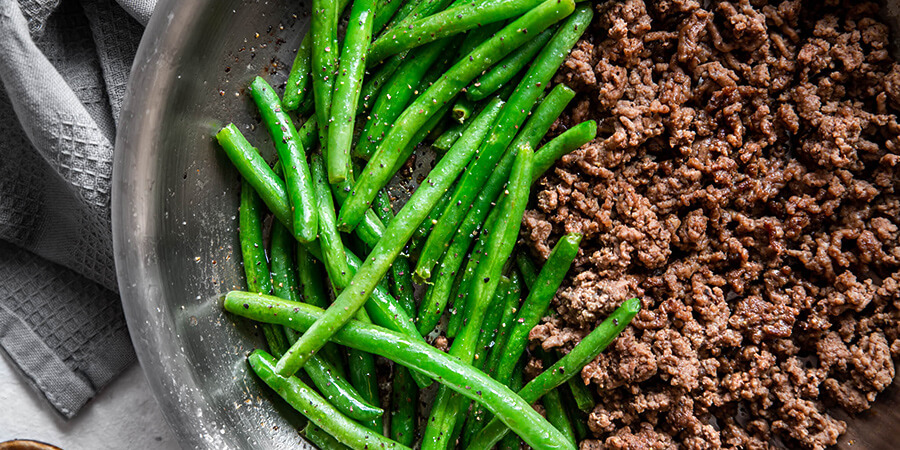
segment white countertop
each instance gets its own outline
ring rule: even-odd
[[[152,450],[175,450],[179,448],[176,440],[165,421],[139,366],[135,364],[102,390],[98,396],[91,400],[75,418],[67,421],[57,414],[45,399],[25,383],[21,375],[8,359],[3,354],[0,359],[0,442],[15,439],[30,439],[58,446],[64,450],[97,450],[130,448]]]

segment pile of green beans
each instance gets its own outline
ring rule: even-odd
[[[528,333],[552,310],[548,307],[579,251],[581,235],[562,235],[541,269],[516,244],[532,185],[562,157],[596,138],[597,123],[587,120],[545,140],[547,133],[575,96],[574,90],[551,80],[592,19],[592,5],[566,0],[312,0],[310,26],[299,46],[281,98],[266,80],[256,76],[248,91],[271,138],[276,161],[267,161],[234,123],[222,127],[215,137],[241,177],[240,242],[247,291],[231,291],[223,299],[226,312],[257,322],[264,347],[250,353],[247,361],[258,378],[309,420],[298,433],[322,449],[384,449],[517,448],[523,442],[532,448],[574,450],[585,436],[584,412],[593,407],[593,394],[575,375],[623,330],[641,307],[637,299],[627,301],[563,357],[551,351],[528,350]],[[395,208],[386,186],[424,142],[440,155],[402,207]],[[532,357],[552,366],[526,385],[521,372]],[[437,381],[434,400],[421,411],[423,391]],[[428,343],[442,334],[450,349],[445,353]],[[549,416],[546,420],[530,406],[540,399]],[[390,367],[376,367],[376,356],[390,361]]]

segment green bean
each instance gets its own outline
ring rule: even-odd
[[[328,182],[335,183],[348,179],[350,168],[350,148],[353,137],[353,128],[365,66],[366,55],[372,38],[374,0],[354,0],[341,54],[340,69],[337,74],[335,84],[335,91],[333,95],[331,115],[333,121],[328,130],[327,155]]]
[[[274,295],[288,300],[299,301],[299,284],[293,262],[293,249],[295,241],[288,230],[279,222],[273,221],[270,237],[271,246],[270,251],[271,272],[274,291]],[[291,343],[299,337],[293,329],[283,329],[289,343]]]
[[[272,87],[260,77],[256,77],[251,84],[251,93],[259,109],[263,119],[272,137],[282,165],[289,202],[293,211],[294,237],[301,242],[309,242],[315,239],[317,227],[317,216],[313,201],[309,170],[299,135],[290,117],[282,110],[280,102]]]
[[[494,376],[498,381],[507,382],[516,363],[524,351],[527,344],[530,331],[537,325],[546,312],[550,302],[553,298],[578,252],[582,234],[570,233],[560,238],[540,272],[520,310],[513,328],[508,339]]]
[[[562,402],[560,394],[561,387],[556,389],[551,390],[542,397],[541,401],[545,409],[545,415],[550,423],[567,437],[573,445],[577,445],[575,434],[571,421]],[[537,353],[540,357],[545,365],[550,366],[554,363],[547,353],[539,349]]]
[[[370,354],[364,351],[352,348],[348,350],[348,363],[350,380],[353,385],[359,392],[364,400],[369,403],[375,405],[379,404],[380,399],[378,391],[377,380],[374,357]],[[362,420],[362,425],[372,430],[378,434],[383,435],[383,424],[381,414],[379,416]],[[359,312],[364,313],[364,309]]]
[[[509,277],[511,284],[510,289],[503,306],[503,311],[494,345],[488,358],[486,364],[486,372],[490,374],[494,373],[497,364],[502,355],[511,330],[513,328],[515,319],[520,306],[522,293],[521,284],[521,277],[517,271],[512,270]]]
[[[563,84],[557,84],[535,109],[531,116],[514,140],[512,144],[514,147],[522,143],[526,143],[534,148],[538,148],[538,145],[544,137],[550,128],[574,97],[576,92]],[[537,151],[534,157],[537,158]]]
[[[416,303],[413,295],[414,291],[408,254],[401,253],[391,266],[391,277],[393,282],[390,285],[391,292],[410,317],[416,317]],[[383,189],[376,198],[376,207],[373,209],[383,223],[388,223],[394,218],[393,209],[388,195]]]
[[[574,449],[571,444],[526,402],[522,400],[511,391],[483,373],[449,356],[426,343],[411,339],[405,335],[376,326],[350,321],[332,336],[334,342],[384,357],[404,366],[424,372],[464,396],[484,404],[496,416],[535,449],[551,449],[555,448]],[[320,309],[300,303],[295,303],[270,296],[237,291],[232,291],[225,296],[224,307],[228,312],[254,320],[288,326],[304,332],[304,336],[308,335],[308,330],[324,316],[325,312]],[[316,422],[331,434],[336,435],[330,428]],[[270,360],[269,374],[276,374],[271,368],[275,362]],[[330,413],[337,415],[333,408]]]
[[[493,346],[485,363],[485,373],[492,374],[501,355],[518,310],[521,297],[521,287],[520,277],[514,269],[509,275],[510,286],[502,307],[502,315],[497,330]],[[466,447],[473,438],[483,427],[489,417],[487,410],[481,405],[474,405],[473,411],[469,416],[467,424],[467,432],[464,436]],[[515,389],[514,385],[511,381],[510,388]],[[519,379],[519,387],[521,387],[521,379]]]
[[[360,135],[360,139],[354,149],[354,156],[369,160],[384,135],[389,131],[395,121],[418,93],[418,83],[443,54],[446,48],[451,44],[450,39],[434,43],[410,53],[381,91],[373,106],[370,119],[366,121]]]
[[[454,340],[449,355],[458,357],[461,361],[470,363],[474,357],[479,334],[487,309],[500,281],[500,277],[503,266],[508,260],[516,241],[529,194],[533,152],[528,146],[518,148],[517,157],[509,183],[508,194],[501,204],[505,214],[499,218],[486,246],[486,257],[479,265],[469,295],[465,323],[460,333]],[[448,447],[447,439],[456,425],[462,403],[460,399],[452,395],[442,395],[440,388],[425,430],[422,449],[442,449]]]
[[[282,103],[285,110],[298,110],[301,104],[305,102],[308,98],[305,94],[311,76],[312,60],[312,47],[311,30],[307,30],[298,48],[285,88],[285,92],[282,98]],[[343,11],[351,0],[338,0],[337,11]]]
[[[293,262],[293,253],[294,241],[290,233],[281,223],[276,221],[273,224],[270,238],[271,242],[270,259],[274,290],[274,294],[279,297],[289,300],[296,301],[300,300],[298,289],[299,284]]]
[[[390,35],[394,34],[399,30],[407,28],[418,20],[444,10],[454,0],[418,0],[410,9],[399,11],[405,14],[401,16],[398,12],[397,17],[389,23],[384,31],[379,35],[377,40]]]
[[[296,263],[298,270],[299,289],[302,295],[303,302],[321,308],[328,307],[328,295],[323,281],[327,279],[323,275],[320,265],[302,244],[297,244],[296,249]],[[321,355],[336,371],[337,375],[343,378],[347,378],[341,350],[334,343],[328,343],[322,348]],[[288,331],[289,342],[293,344],[300,336],[291,336],[291,331]]]
[[[513,433],[507,433],[500,441],[497,447],[500,450],[521,450],[521,439]],[[522,388],[523,384],[524,361],[520,361],[518,366],[510,383],[511,390],[517,391]]]
[[[361,90],[360,97],[360,101],[357,110],[357,115],[363,114],[371,109],[378,98],[383,87],[393,75],[403,62],[403,58],[390,58],[381,65],[371,75],[366,77],[365,82]]]
[[[587,438],[590,432],[587,425],[589,415],[578,409],[576,403],[569,390],[558,388],[561,394],[564,406],[570,413],[575,434],[578,441],[581,441]],[[581,378],[576,376],[567,381],[567,384],[571,385],[571,381]]]
[[[454,105],[451,112],[451,115],[453,119],[461,124],[465,122],[472,114],[475,108],[475,104],[471,101],[464,97],[460,97]]]
[[[486,314],[478,340],[473,366],[478,369],[484,371],[491,346],[499,334],[500,328],[499,326],[503,315],[507,298],[512,294],[512,282],[508,277],[502,276],[494,298]],[[473,404],[471,411],[466,420],[457,420],[457,426],[465,422],[461,437],[462,448],[466,447],[468,443],[480,429],[481,416],[476,414],[479,409],[477,404]]]
[[[597,129],[596,121],[587,121],[573,127],[555,138],[539,149],[535,156],[535,163],[534,182],[548,169],[554,164],[557,159],[591,141],[596,137]]]
[[[446,129],[445,131],[438,136],[432,144],[432,148],[441,152],[445,152],[452,146],[465,130],[466,126],[471,122],[467,122],[454,124]]]
[[[373,21],[372,34],[376,33],[382,29],[391,19],[398,10],[402,7],[405,2],[402,0],[380,0],[376,6],[376,13]]]
[[[270,324],[261,324],[261,328],[265,339],[270,350],[274,354],[283,355],[285,351],[289,348],[288,342],[284,333],[281,327],[274,326]]]
[[[467,32],[466,36],[462,41],[459,53],[460,58],[466,55],[479,45],[489,39],[498,31],[508,24],[509,20],[505,21],[500,21],[482,25]]]
[[[366,258],[348,285],[353,287],[341,292],[320,320],[315,324],[298,340],[278,363],[279,374],[291,375],[342,326],[349,320],[371,295],[373,290],[385,274],[415,230],[442,194],[465,166],[474,153],[474,146],[460,146],[460,150],[449,153],[438,163],[386,229],[384,235]],[[344,203],[345,209],[352,197]]]
[[[426,218],[415,232],[409,244],[410,252],[417,253],[417,251],[427,237],[433,225],[440,216],[440,214],[449,202],[452,190],[448,189],[441,197],[429,213]]]
[[[574,377],[568,381],[569,388],[576,405],[579,410],[583,412],[588,413],[592,411],[595,405],[593,395],[584,383],[581,377]]]
[[[541,0],[500,0],[480,2],[462,2],[443,11],[412,21],[406,26],[400,26],[390,29],[373,42],[368,57],[375,61],[380,61],[387,57],[440,39],[458,34],[485,24],[500,21],[521,15],[541,4]]]
[[[312,77],[315,108],[321,145],[325,148],[327,141],[328,126],[331,121],[331,108],[335,75],[336,75],[339,58],[339,49],[337,43],[337,25],[339,13],[337,9],[337,3],[330,0],[312,0],[312,9],[310,31],[310,37],[312,41]]]
[[[326,172],[322,158],[315,153],[311,158],[310,163],[317,208],[319,212],[319,236],[324,264],[329,277],[332,282],[338,290],[348,285],[352,276],[348,267],[347,258],[344,245],[337,230],[332,193],[326,179]]]
[[[459,148],[477,148],[482,142],[489,129],[503,106],[502,100],[493,99],[472,122],[470,126],[444,157],[445,158]],[[432,331],[438,322],[449,297],[449,292],[455,273],[442,273],[441,286],[435,284],[429,288],[429,292],[438,289],[446,294],[433,294],[440,296],[435,298],[436,302],[424,300],[420,306],[420,310],[416,320],[420,334],[425,335]],[[450,258],[457,258],[461,261],[465,256],[465,252],[468,248],[468,243],[463,249],[456,249]],[[429,213],[430,215],[440,210],[436,205]],[[441,196],[447,198],[446,191]]]
[[[484,190],[485,182],[493,173],[500,175],[496,165],[501,157],[514,151],[516,147],[509,146],[515,136],[516,132],[525,120],[530,109],[565,58],[568,52],[577,41],[588,25],[592,16],[590,7],[579,6],[576,13],[565,21],[534,61],[501,113],[488,138],[479,151],[479,156],[458,182],[449,206],[433,229],[421,252],[415,273],[422,279],[429,279],[433,267],[453,235],[463,228],[459,225],[468,214],[479,209],[472,207],[476,198]],[[502,30],[492,40],[503,34]],[[516,24],[517,20],[505,29]],[[507,157],[511,164],[512,157]]]
[[[259,197],[247,181],[242,180],[240,209],[239,210],[239,229],[242,257],[245,275],[247,280],[248,289],[254,292],[269,294],[273,292],[273,285],[263,242],[262,231],[262,206]],[[283,331],[278,327],[267,324],[263,324],[260,328],[270,349],[274,353],[282,354],[289,346]]]
[[[501,276],[494,298],[489,308],[486,312],[476,346],[473,365],[480,370],[484,369],[490,347],[499,333],[499,327],[504,311],[504,307],[509,296],[514,295],[518,296],[518,292],[513,293],[512,283],[509,277],[505,276]]]
[[[314,356],[304,368],[313,383],[333,406],[352,419],[364,421],[376,419],[382,416],[383,410],[371,404],[372,400],[364,397],[344,378],[337,376],[336,369],[319,356]],[[351,368],[355,367],[351,360]]]
[[[516,256],[517,267],[522,275],[522,279],[528,289],[531,289],[537,279],[539,271],[534,262],[528,255],[520,251]]]
[[[418,388],[411,376],[408,369],[399,365],[395,365],[391,399],[392,410],[390,420],[390,437],[403,445],[412,446],[415,439],[416,417],[416,410],[418,398]]]
[[[509,55],[498,63],[484,74],[477,78],[466,90],[467,99],[471,101],[478,101],[485,98],[499,89],[514,78],[526,65],[530,63],[537,54],[550,39],[554,30],[550,28],[542,32],[531,41],[522,46],[519,51]]]
[[[308,421],[307,424],[300,432],[301,435],[320,449],[335,450],[351,450],[350,448],[336,440],[335,438],[313,423]]]
[[[393,18],[388,22],[384,28],[384,32],[391,30],[412,13],[415,9],[419,7],[423,0],[409,0],[400,7]]]
[[[518,391],[519,396],[528,403],[535,402],[548,392],[556,388],[580,372],[582,368],[600,354],[630,322],[639,311],[641,307],[639,299],[631,299],[626,301],[595,329],[585,337],[566,355]],[[500,420],[493,419],[474,439],[469,448],[475,450],[486,450],[491,448],[509,431]]]
[[[255,292],[269,294],[273,292],[273,285],[263,242],[262,229],[262,205],[258,195],[249,183],[242,179],[241,194],[241,200],[239,212],[239,231],[243,264],[249,290]]]
[[[293,230],[293,222],[284,181],[279,178],[258,152],[246,139],[234,124],[229,124],[218,132],[216,136],[219,143],[241,175],[247,180],[275,216],[289,229]]]
[[[339,441],[344,444],[357,449],[367,448],[371,446],[382,448],[409,449],[394,441],[372,432],[355,423],[331,405],[317,393],[296,377],[286,377],[279,375],[275,367],[276,361],[272,356],[261,350],[256,350],[249,355],[248,359],[253,370],[268,386],[274,390],[293,407],[307,417],[311,422],[320,427]]]
[[[306,92],[310,83],[311,53],[311,41],[308,31],[300,43],[287,80],[284,93],[282,97],[282,104],[284,109],[290,111],[298,109],[300,105],[306,98]]]
[[[547,0],[499,32],[494,37],[471,52],[468,58],[455,64],[450,70],[421,95],[402,113],[377,150],[354,186],[350,197],[341,209],[338,220],[340,229],[348,231],[356,227],[375,195],[393,176],[399,157],[403,156],[407,145],[420,128],[439,110],[443,108],[459,91],[484,69],[530,39],[531,33],[538,33],[569,14],[575,8],[571,0]]]
[[[422,336],[418,334],[411,318],[400,304],[381,286],[376,286],[370,299],[365,304],[366,311],[371,315],[375,323],[408,336],[413,339],[424,342]],[[347,252],[351,275],[354,275],[363,262],[351,252]],[[412,377],[420,387],[425,388],[431,384],[431,378],[414,371]]]
[[[451,312],[452,314],[448,322],[447,333],[447,337],[455,337],[464,324],[464,320],[468,315],[468,309],[472,282],[475,278],[477,269],[481,261],[486,254],[485,247],[488,241],[488,237],[501,212],[501,208],[492,208],[479,233],[470,255],[469,260],[463,273],[455,294],[454,308]]]

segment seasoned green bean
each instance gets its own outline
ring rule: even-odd
[[[250,291],[268,294],[273,292],[273,285],[263,242],[262,229],[262,204],[256,192],[248,182],[242,179],[241,192],[241,200],[239,212],[239,230],[243,265],[248,287]]]
[[[420,128],[452,99],[460,90],[485,69],[528,40],[534,33],[538,33],[569,14],[575,9],[572,0],[547,0],[499,32],[495,36],[472,51],[466,59],[457,63],[404,111],[377,150],[352,189],[352,193],[341,209],[338,220],[340,229],[348,231],[356,227],[376,194],[392,177],[398,165],[398,158],[404,156],[407,145]]]
[[[550,423],[567,437],[573,445],[577,444],[574,430],[570,419],[563,405],[560,393],[562,387],[551,390],[541,397],[541,402],[545,408],[546,416]],[[546,366],[550,366],[554,363],[547,353],[542,350],[538,350],[538,354]]]
[[[641,302],[637,299],[631,299],[626,301],[596,328],[579,342],[570,352],[518,391],[519,396],[528,403],[536,401],[548,392],[556,388],[580,372],[581,369],[599,355],[631,321],[641,308]],[[487,450],[491,448],[509,431],[501,420],[493,419],[474,439],[468,448],[475,450]]]
[[[368,56],[374,61],[380,61],[387,57],[434,41],[443,38],[455,35],[488,23],[496,22],[521,15],[533,9],[543,2],[539,0],[496,0],[479,2],[461,2],[441,12],[412,21],[406,26],[400,26],[390,29],[373,42]]]
[[[378,389],[374,357],[370,354],[364,351],[352,348],[347,351],[348,357],[349,376],[353,385],[359,392],[363,399],[367,402],[375,405],[379,404],[380,400]],[[383,435],[383,424],[381,414],[379,416],[362,420],[361,424],[380,435]],[[364,313],[363,309],[359,312]]]
[[[262,205],[258,195],[246,180],[242,180],[241,191],[241,199],[239,211],[239,234],[244,270],[249,291],[268,294],[273,292],[273,284],[265,251],[262,234]],[[268,324],[263,324],[260,328],[271,351],[276,354],[283,354],[289,346],[285,334],[281,328]]]
[[[299,290],[302,295],[302,302],[321,308],[328,307],[328,295],[324,283],[326,279],[322,271],[322,267],[303,245],[298,243],[296,247],[296,263],[298,271]],[[347,378],[342,351],[333,343],[328,343],[322,349],[320,354],[336,371],[337,375],[343,378]],[[291,331],[287,331],[290,344],[294,343],[300,335],[292,336]]]
[[[451,112],[451,117],[457,122],[461,124],[463,123],[472,115],[475,108],[475,103],[462,96],[454,105]]]
[[[408,254],[401,253],[391,266],[391,280],[390,289],[393,296],[405,310],[410,317],[415,317],[417,312],[416,303],[413,295],[414,291],[409,258]],[[384,223],[388,223],[394,218],[393,209],[388,195],[383,189],[376,198],[376,204],[373,209],[375,212]]]
[[[271,243],[270,258],[274,292],[276,296],[289,300],[296,301],[300,300],[298,288],[299,284],[293,262],[294,245],[294,240],[290,233],[281,223],[277,221],[273,223],[270,239]]]
[[[308,421],[307,424],[300,432],[301,435],[320,449],[337,450],[351,450],[350,448],[336,440],[335,438],[313,423]]]
[[[485,181],[494,173],[499,174],[499,170],[495,170],[498,162],[504,155],[514,152],[516,147],[509,146],[532,107],[568,53],[586,29],[592,16],[590,5],[578,7],[575,13],[564,22],[538,56],[503,109],[487,140],[479,151],[479,156],[458,182],[448,207],[432,231],[421,252],[416,272],[421,279],[429,279],[431,270],[444,251],[446,244],[459,229],[465,217],[480,208],[471,208],[476,198],[484,191]],[[506,180],[501,178],[493,184],[501,183]],[[508,156],[509,163],[511,168],[512,156]],[[502,30],[492,40],[501,35]]]
[[[292,111],[298,109],[301,103],[305,100],[308,87],[310,83],[311,68],[312,62],[311,49],[312,41],[309,37],[309,32],[307,32],[299,46],[286,83],[284,93],[282,97],[282,104],[285,110]]]
[[[285,110],[299,110],[300,104],[311,98],[306,96],[308,86],[310,81],[312,68],[312,47],[311,30],[307,30],[299,46],[286,83],[285,92],[282,98],[282,103]],[[350,2],[350,0],[338,0],[337,11],[343,11]]]
[[[596,137],[597,129],[597,124],[593,121],[587,121],[573,127],[555,138],[539,149],[535,156],[534,182],[562,156],[574,150],[591,141]]]
[[[579,410],[586,413],[590,413],[594,408],[595,404],[593,396],[588,388],[580,377],[574,377],[567,382],[569,388],[576,405]]]
[[[539,322],[546,312],[550,302],[553,298],[578,252],[582,234],[570,233],[560,238],[534,282],[527,297],[520,310],[504,349],[504,353],[501,358],[494,376],[500,382],[507,382],[516,363],[523,353],[528,342],[528,336],[530,332]]]
[[[416,419],[416,412],[419,393],[418,387],[412,379],[408,368],[398,365],[394,365],[394,377],[392,385],[391,404],[392,409],[390,419],[390,437],[403,445],[412,446],[415,439]]]
[[[485,405],[497,417],[535,449],[574,449],[557,430],[524,401],[507,388],[476,369],[453,358],[424,342],[413,340],[407,336],[376,326],[354,321],[350,321],[332,336],[334,342],[388,358],[401,365],[424,372],[462,395]],[[232,290],[225,296],[224,307],[228,312],[254,320],[284,325],[306,332],[326,314],[321,309],[300,303],[295,303],[270,296]],[[269,372],[273,373],[274,361],[270,360]],[[317,423],[333,435],[332,429]]]
[[[310,32],[312,55],[312,77],[315,108],[321,144],[325,149],[328,126],[331,121],[331,106],[335,76],[339,59],[339,49],[337,43],[337,25],[339,13],[337,9],[337,2],[330,0],[312,0],[312,8]]]
[[[554,32],[554,28],[549,28],[524,45],[516,52],[507,56],[484,74],[477,78],[466,90],[466,97],[471,101],[478,101],[485,98],[499,89],[514,78],[527,64],[531,63],[533,59],[548,41]]]
[[[366,54],[372,39],[374,0],[354,0],[341,53],[340,67],[336,77],[331,113],[332,121],[328,129],[327,156],[328,179],[332,184],[348,179],[350,171],[350,148],[353,137],[353,129],[363,76],[364,75]]]
[[[495,337],[493,346],[485,362],[484,371],[491,375],[501,355],[518,310],[521,297],[521,287],[520,277],[516,271],[512,270],[509,277],[510,285],[502,306],[502,313]],[[466,424],[466,433],[464,437],[465,447],[469,444],[477,433],[481,430],[490,417],[483,405],[473,405],[473,409]],[[510,382],[510,387],[515,390],[514,382]],[[518,386],[521,387],[521,379]]]
[[[429,16],[437,12],[444,10],[453,0],[413,0],[399,10],[395,18],[386,26],[384,31],[378,37],[378,39],[396,32],[396,30],[402,29],[407,27],[416,20]]]
[[[371,109],[378,98],[380,93],[384,86],[403,62],[403,58],[397,57],[392,57],[379,66],[371,75],[366,77],[365,82],[361,90],[360,97],[360,101],[357,110],[357,115],[363,114]]]
[[[473,366],[480,370],[486,372],[485,368],[488,354],[493,343],[499,334],[501,321],[507,299],[511,295],[512,285],[511,281],[507,276],[502,276],[496,292],[495,297],[487,311],[477,343]],[[464,422],[464,427],[460,435],[462,448],[466,447],[477,432],[481,429],[479,425],[481,418],[477,413],[480,405],[474,403],[465,421],[457,420],[457,428]],[[466,412],[462,409],[461,413]]]
[[[361,449],[370,446],[389,449],[407,449],[409,448],[364,428],[352,421],[336,409],[317,393],[295,376],[286,377],[279,375],[275,368],[276,360],[269,354],[260,350],[256,350],[249,355],[248,359],[253,370],[267,385],[278,393],[289,404],[308,418],[311,422],[320,427],[340,442],[353,448]]]
[[[520,251],[516,256],[517,267],[522,275],[522,279],[528,289],[531,289],[535,282],[538,276],[539,270],[532,259],[526,254]]]
[[[342,291],[320,320],[315,324],[298,340],[278,363],[279,374],[291,375],[342,326],[349,321],[359,308],[364,304],[416,229],[439,198],[469,161],[474,153],[474,146],[460,146],[459,150],[448,153],[435,167],[386,229],[384,235],[366,258],[348,285],[352,287]],[[346,207],[352,197],[343,204]]]
[[[256,77],[251,84],[251,93],[258,107],[264,122],[272,137],[281,162],[289,201],[293,212],[294,236],[299,242],[309,242],[315,239],[318,219],[313,198],[309,170],[304,149],[301,144],[301,140],[291,118],[282,109],[280,102],[272,87],[260,77]]]
[[[243,177],[251,185],[271,211],[289,230],[293,230],[293,221],[284,181],[276,175],[259,153],[246,139],[234,124],[229,124],[218,132],[216,136],[218,141],[234,165]]]
[[[336,408],[344,414],[353,419],[363,421],[379,419],[383,413],[382,409],[372,405],[372,399],[364,398],[358,390],[342,377],[338,376],[336,369],[319,356],[314,356],[304,368],[315,386],[328,401]],[[351,360],[350,368],[354,367]]]

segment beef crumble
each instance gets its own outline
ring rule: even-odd
[[[574,273],[554,300],[555,313],[532,331],[531,338],[546,349],[568,350],[626,298],[641,297],[644,309],[625,332],[580,375],[602,394],[588,419],[593,438],[581,443],[581,449],[696,448],[823,448],[834,444],[847,425],[829,414],[829,408],[842,408],[852,413],[867,410],[895,376],[894,360],[900,355],[900,232],[900,124],[900,66],[890,57],[888,27],[879,21],[879,5],[859,2],[630,0],[599,3],[591,30],[572,53],[555,79],[578,91],[574,106],[553,126],[555,134],[582,120],[596,119],[602,136],[566,157],[538,183],[536,205],[526,213],[521,239],[544,259],[560,234],[573,231],[585,234]]]

